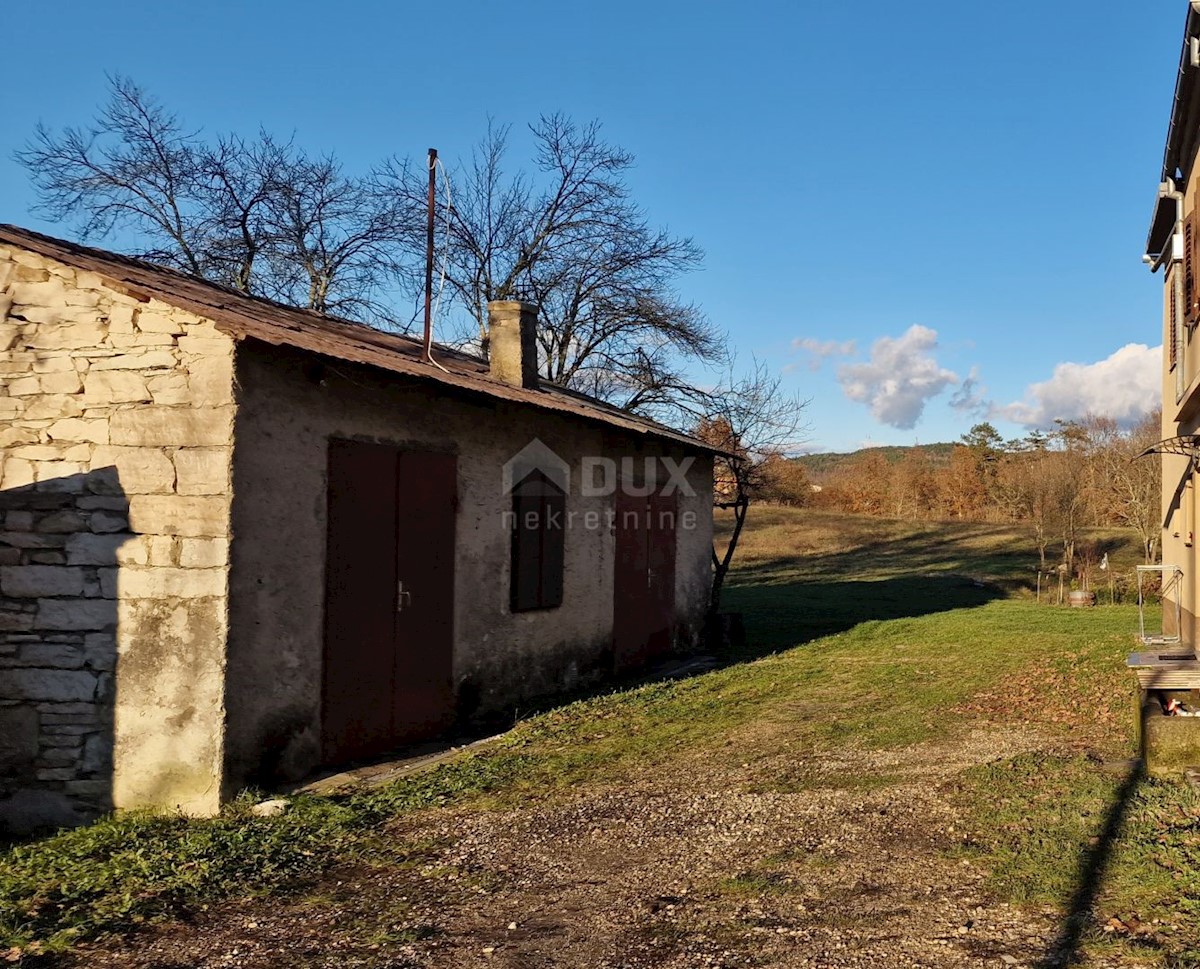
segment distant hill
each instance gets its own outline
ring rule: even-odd
[[[803,467],[811,479],[818,482],[824,477],[832,473],[847,462],[867,452],[879,453],[890,463],[898,463],[913,452],[923,453],[935,469],[948,464],[955,443],[933,443],[925,445],[901,446],[884,446],[845,453],[824,452],[801,456],[794,460]]]

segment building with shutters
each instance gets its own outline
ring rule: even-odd
[[[440,348],[429,363],[418,341],[241,295],[156,266],[6,226],[0,229],[0,830],[78,823],[114,807],[156,806],[209,814],[246,784],[271,785],[436,736],[459,722],[533,698],[584,686],[697,643],[707,607],[712,539],[712,450],[700,441],[537,378],[533,308],[513,301],[491,305],[491,361]]]
[[[1162,486],[1164,587],[1168,601],[1164,619],[1165,638],[1178,640],[1190,654],[1196,651],[1196,616],[1200,600],[1200,564],[1195,543],[1196,519],[1196,475],[1200,449],[1200,343],[1196,336],[1200,320],[1200,193],[1200,167],[1196,166],[1200,143],[1200,2],[1188,5],[1185,32],[1160,181],[1144,258],[1153,271],[1161,272],[1163,283],[1163,346],[1162,441],[1155,449],[1162,461]]]

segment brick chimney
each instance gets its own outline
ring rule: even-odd
[[[531,304],[515,300],[497,300],[488,303],[488,319],[489,337],[488,356],[491,376],[513,386],[535,389],[538,385],[538,359],[536,333],[538,308]]]

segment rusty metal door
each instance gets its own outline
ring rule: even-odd
[[[655,494],[639,498],[619,491],[616,497],[613,636],[614,664],[617,672],[632,670],[668,654],[672,645],[675,609],[675,568],[676,564],[675,497]]]
[[[377,755],[402,744],[435,736],[452,720],[453,580],[456,464],[453,456],[401,451],[391,446],[333,439],[329,448],[325,634],[322,703],[322,743],[324,763],[331,764]]]

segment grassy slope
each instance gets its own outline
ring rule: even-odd
[[[1128,755],[1130,682],[1122,666],[1137,616],[1127,605],[1078,612],[1041,606],[993,581],[1023,576],[1033,563],[1026,540],[994,525],[913,525],[769,508],[755,513],[726,604],[746,614],[750,646],[745,661],[685,682],[655,684],[579,701],[525,721],[501,741],[476,755],[375,792],[337,801],[309,798],[278,819],[251,819],[239,805],[212,822],[127,816],[11,850],[0,859],[0,945],[59,947],[78,937],[170,914],[209,898],[281,889],[355,855],[375,859],[403,850],[378,837],[384,823],[398,812],[449,803],[494,804],[550,796],[569,785],[619,783],[625,772],[645,769],[683,749],[722,751],[729,732],[756,719],[782,723],[813,750],[847,744],[886,746],[943,738],[987,720],[1034,722],[1062,740],[1055,758],[1025,758],[990,765],[965,776],[959,795],[976,828],[960,848],[993,866],[995,890],[1012,899],[1063,905],[1072,886],[1075,863],[1101,825],[1119,779],[1102,769],[1101,760]],[[1099,911],[1181,923],[1200,903],[1197,797],[1177,786],[1140,784]],[[1185,926],[1165,941],[1168,950],[1184,952],[1197,943]],[[1134,551],[1127,547],[1112,556],[1119,568],[1134,564]],[[722,756],[754,756],[742,749]]]

